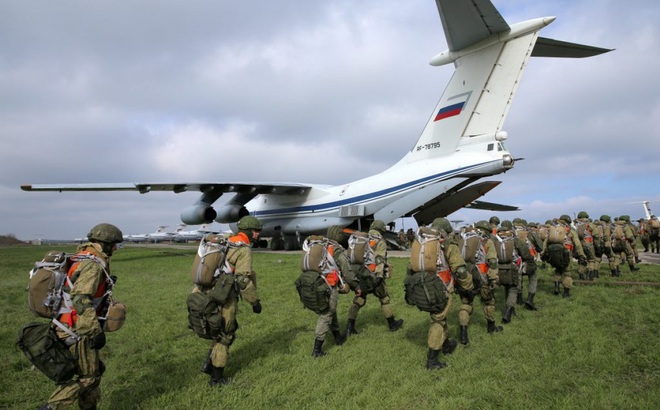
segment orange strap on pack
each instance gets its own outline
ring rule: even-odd
[[[336,286],[339,281],[339,278],[336,272],[333,271],[325,276],[325,278],[329,286],[333,287]]]
[[[437,272],[438,275],[445,284],[446,285],[450,285],[448,284],[453,283],[453,277],[450,270],[445,270]]]
[[[488,266],[487,263],[478,263],[476,265],[478,269],[481,274],[487,274],[488,270]]]
[[[565,245],[564,243],[564,247],[571,252],[573,251],[573,246],[572,244],[566,243]]]

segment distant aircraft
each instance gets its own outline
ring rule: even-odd
[[[643,201],[642,204],[644,208],[645,214],[645,218],[646,220],[650,220],[654,215],[651,210],[649,206],[649,201]]]
[[[201,225],[199,229],[185,231],[186,224],[179,224],[177,230],[175,231],[173,241],[178,242],[199,241],[206,235],[210,233],[217,233],[218,231],[211,230],[209,225],[205,224]]]
[[[228,224],[236,232],[236,222],[243,216],[251,214],[263,221],[262,237],[272,237],[271,249],[296,249],[306,235],[324,233],[331,224],[364,231],[375,218],[389,223],[400,217],[414,217],[419,225],[429,224],[435,217],[446,216],[463,207],[501,211],[519,209],[512,206],[495,204],[476,200],[498,185],[501,181],[476,181],[511,170],[516,160],[503,144],[508,135],[502,128],[523,72],[530,57],[591,57],[611,50],[538,37],[539,31],[554,21],[556,17],[544,17],[509,25],[489,0],[436,0],[449,49],[432,58],[430,64],[435,67],[454,63],[455,72],[417,141],[401,160],[383,172],[355,181],[334,186],[301,183],[235,182],[65,184],[22,185],[22,189],[28,191],[91,191],[128,190],[146,193],[153,191],[171,191],[175,193],[198,190],[202,195],[181,213],[181,222],[192,225],[214,221]],[[225,193],[235,193],[228,202],[214,209],[212,205]]]
[[[174,240],[175,234],[172,232],[167,232],[166,229],[169,226],[158,226],[156,231],[147,235],[147,241],[155,243]]]

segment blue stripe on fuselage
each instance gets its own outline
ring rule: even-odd
[[[314,212],[342,206],[350,204],[357,204],[369,200],[373,200],[397,191],[408,189],[420,184],[425,184],[435,179],[443,179],[471,169],[480,167],[489,163],[498,161],[498,160],[486,162],[433,175],[393,187],[347,199],[321,204],[269,210],[265,211],[256,211],[253,215],[264,217],[286,213],[301,212]]]

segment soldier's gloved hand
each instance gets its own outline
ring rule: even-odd
[[[361,297],[362,295],[362,291],[360,287],[359,287],[355,289],[355,294],[357,297]]]
[[[106,337],[104,332],[102,332],[92,338],[90,342],[90,346],[92,349],[99,350],[103,348],[105,346],[106,342]]]
[[[116,283],[118,279],[119,278],[115,275],[111,275],[110,278],[113,284],[117,284]]]
[[[252,309],[255,314],[260,314],[262,310],[262,306],[259,300],[257,300],[257,301],[253,306],[252,304]]]

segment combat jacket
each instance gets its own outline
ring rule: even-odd
[[[249,303],[253,305],[259,301],[255,282],[256,276],[253,272],[252,263],[252,251],[250,245],[250,240],[244,232],[240,232],[228,239],[231,243],[243,245],[241,246],[230,246],[226,258],[232,269],[239,287],[241,296]]]

